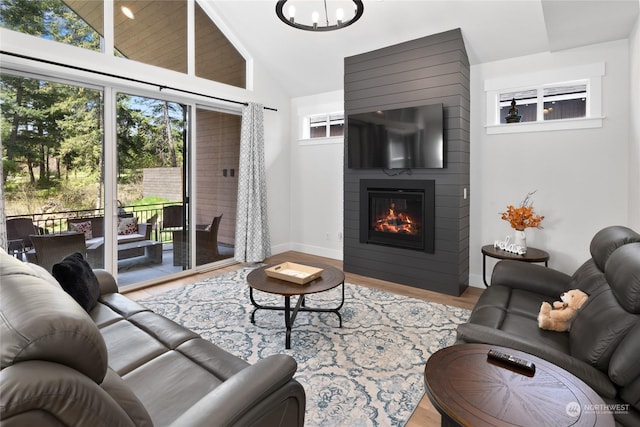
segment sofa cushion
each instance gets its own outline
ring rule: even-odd
[[[611,226],[603,229],[594,235],[590,245],[590,252],[594,261],[600,270],[604,272],[606,263],[610,255],[618,248],[629,243],[636,242],[640,242],[640,234],[624,226]]]
[[[85,239],[88,240],[93,238],[92,231],[92,225],[91,221],[84,221],[86,222],[69,223],[68,228],[71,231],[82,233],[85,235]]]
[[[118,235],[125,235],[134,234],[138,232],[138,225],[136,217],[131,217],[127,218],[118,218]]]
[[[100,295],[100,289],[98,281],[91,267],[79,252],[68,256],[59,263],[55,264],[52,269],[52,274],[60,284],[65,291],[75,299],[78,304],[88,312],[94,308]]]
[[[578,312],[570,331],[570,341],[571,355],[605,372],[608,372],[609,362],[616,349],[627,333],[639,320],[638,316],[627,312],[620,306],[610,287],[605,287],[589,297],[587,301]]]
[[[613,253],[609,259],[606,265],[605,275],[619,303],[628,311],[636,314],[640,314],[640,262],[640,243],[630,243],[620,248]]]

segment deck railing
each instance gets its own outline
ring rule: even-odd
[[[95,217],[104,217],[104,208],[97,209],[70,210],[7,216],[7,219],[21,217],[31,218],[34,225],[39,234],[57,234],[68,230],[68,219],[79,219]],[[153,240],[169,242],[172,238],[172,233],[160,233],[159,229],[163,219],[163,208],[166,206],[180,204],[175,202],[168,203],[158,203],[142,205],[122,206],[118,208],[119,216],[132,216],[137,217],[139,223],[148,223],[151,218],[157,214],[157,220],[154,228],[151,233],[151,237]]]

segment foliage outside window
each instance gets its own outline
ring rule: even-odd
[[[247,88],[246,75],[246,60],[220,30],[201,6],[195,2],[194,43],[194,69],[188,69],[188,8],[191,0],[148,1],[113,0],[113,33],[114,56],[120,57],[182,73],[191,73],[199,77],[243,88]],[[104,53],[104,40],[104,0],[0,0],[0,27],[30,35]]]
[[[94,16],[98,17],[96,25],[92,26],[85,21],[61,0],[1,0],[0,5],[0,26],[8,29],[94,51],[102,51],[102,36],[103,8],[102,1],[85,2],[93,11]]]
[[[103,95],[101,90],[3,73],[0,77],[0,94],[4,196],[7,215],[45,214],[49,208],[55,211],[97,209],[102,209],[104,175],[103,130]],[[117,142],[119,183],[128,185],[131,190],[126,192],[134,197],[142,196],[136,189],[141,187],[142,168],[174,167],[183,165],[184,106],[177,103],[119,93],[117,100]],[[120,199],[124,203],[133,202],[127,198]]]
[[[318,138],[340,137],[344,135],[344,113],[335,113],[333,114],[327,114],[308,117],[308,123],[307,127],[309,139]]]

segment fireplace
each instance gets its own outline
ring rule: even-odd
[[[390,246],[433,253],[434,245],[435,181],[431,180],[360,180],[360,242],[365,243]]]

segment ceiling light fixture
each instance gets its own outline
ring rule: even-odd
[[[134,18],[135,20],[135,16],[134,14],[130,8],[126,6],[121,6],[121,10],[124,15],[128,18],[133,20]]]
[[[315,9],[311,14],[311,25],[297,22],[295,17],[296,9],[294,5],[290,4],[288,8],[288,17],[285,17],[283,11],[284,7],[288,0],[278,0],[276,4],[276,13],[279,19],[288,25],[298,29],[310,31],[330,31],[340,29],[348,26],[360,19],[363,13],[364,7],[362,0],[351,0],[354,4],[354,14],[352,18],[345,21],[345,11],[342,7],[335,10],[335,24],[330,24],[329,17],[329,12],[327,6],[327,0],[321,0],[324,5],[324,17],[325,25],[319,24],[320,13]],[[307,7],[308,1],[298,3],[302,7]]]

